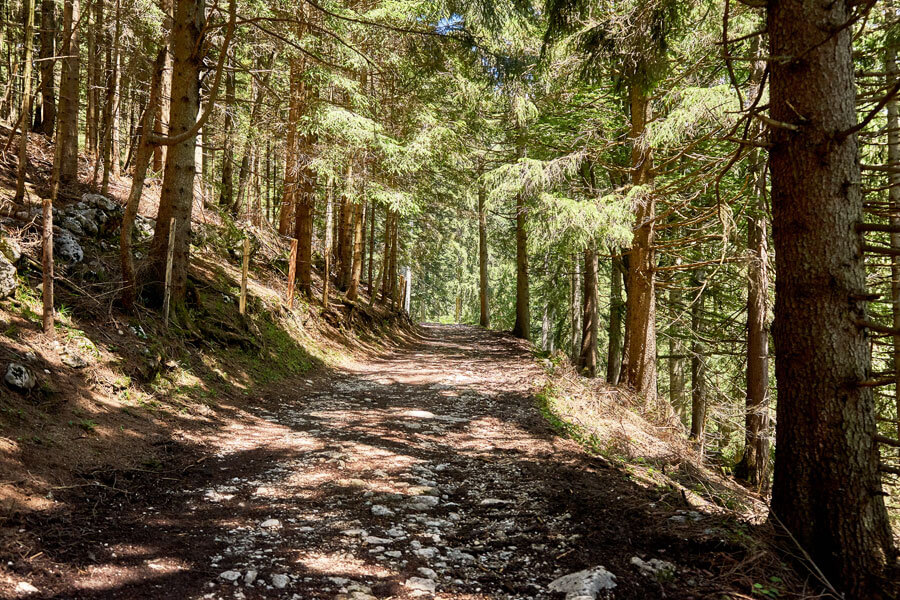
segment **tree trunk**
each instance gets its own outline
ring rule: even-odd
[[[368,292],[371,300],[374,296],[374,290],[375,282],[373,278],[373,273],[375,258],[375,234],[377,215],[374,204],[370,204],[368,211],[370,216],[370,223],[368,271]]]
[[[265,58],[260,58],[257,63],[257,68],[263,72],[261,84],[255,86],[255,91],[248,122],[248,134],[245,136],[241,153],[241,159],[238,177],[238,195],[237,202],[239,206],[243,203],[246,192],[247,182],[250,172],[250,151],[256,138],[256,125],[265,95],[266,86],[270,78],[271,72],[272,54]],[[308,92],[306,84],[301,81],[301,99],[305,105],[309,104]]]
[[[31,98],[31,87],[34,31],[34,7],[33,0],[23,0],[24,42],[24,49],[23,90],[21,106],[20,126],[21,130],[17,171],[17,183],[15,197],[16,201],[22,201],[25,196],[25,183],[28,160],[28,133],[30,122]]]
[[[77,24],[79,20],[79,0],[65,0],[63,18],[63,34],[60,87],[57,143],[61,146],[59,172],[59,183],[66,184],[78,181],[78,127],[79,105],[79,72],[80,62]]]
[[[527,246],[527,236],[526,223],[527,211],[524,192],[516,194],[516,225],[515,229],[516,243],[516,317],[512,333],[516,337],[527,340],[531,340],[529,281]]]
[[[235,77],[233,60],[229,56],[230,67],[225,75],[225,112],[223,122],[223,145],[221,189],[219,202],[220,206],[226,209],[234,216],[236,215],[234,197],[233,169],[234,163],[234,113],[236,109],[235,98]],[[288,134],[288,148],[292,148],[290,124]],[[282,230],[278,230],[282,235],[286,235],[289,229]],[[295,190],[291,186],[291,194]]]
[[[799,0],[782,0],[768,4],[769,56],[796,58],[770,61],[770,110],[773,121],[795,125],[795,129],[773,126],[770,156],[776,283],[774,334],[777,387],[776,457],[771,511],[835,585],[854,598],[880,598],[889,584],[881,580],[887,561],[895,556],[880,478],[873,389],[856,385],[870,374],[867,332],[857,324],[865,315],[865,275],[860,239],[853,227],[862,220],[859,154],[856,135],[848,132],[857,122],[851,36],[854,29],[842,25],[854,17],[851,2],[816,3]]]
[[[164,30],[169,32],[166,41],[167,53],[160,90],[160,100],[155,121],[155,133],[162,135],[167,134],[169,130],[173,69],[172,39],[174,0],[160,0],[160,7],[164,14]],[[154,148],[153,171],[158,172],[163,171],[168,146],[158,145]]]
[[[170,219],[176,219],[171,287],[171,305],[177,314],[183,305],[186,293],[189,261],[191,219],[193,204],[193,183],[195,175],[194,152],[197,134],[168,147],[158,214],[150,254],[152,269],[154,301],[161,302],[165,273]],[[205,13],[203,0],[176,0],[171,41],[173,60],[169,130],[173,136],[188,132],[195,126],[200,104],[200,69],[202,65],[203,39]]]
[[[49,136],[53,134],[56,120],[56,106],[54,73],[57,25],[56,20],[56,2],[52,0],[41,0],[41,9],[40,48],[39,53],[41,82],[39,92],[41,96],[41,108],[35,119],[34,128],[35,133],[42,133]]]
[[[762,491],[767,491],[769,483],[769,406],[768,390],[769,384],[768,327],[767,323],[769,279],[768,274],[768,240],[765,165],[764,159],[759,150],[754,149],[750,157],[749,174],[754,205],[748,210],[748,270],[746,404],[745,417],[745,444],[741,461],[735,466],[734,475]],[[764,61],[757,61],[752,65],[748,103],[760,95],[765,65]],[[758,39],[753,48],[754,54],[759,54]]]
[[[628,343],[625,349],[626,359],[624,382],[644,397],[646,406],[652,406],[656,400],[657,375],[655,313],[655,254],[653,249],[655,208],[655,199],[651,190],[643,190],[634,197],[635,224],[633,242],[629,257],[627,277],[626,324]],[[647,186],[652,183],[652,154],[645,133],[649,101],[648,94],[634,83],[629,88],[631,112],[631,126],[630,137],[632,142],[631,159],[633,186]]]
[[[887,103],[888,157],[888,164],[895,168],[889,175],[890,186],[889,195],[891,223],[895,228],[900,228],[900,175],[895,169],[900,164],[900,103],[895,97]],[[900,332],[900,256],[891,256],[891,300],[893,327]],[[894,335],[893,340],[893,364],[896,378],[895,389],[895,409],[897,437],[900,440],[900,335]],[[890,86],[900,78],[896,57],[896,48],[891,44],[887,44],[885,50],[885,59],[886,85]],[[900,232],[895,232],[890,235],[892,249],[900,249]]]
[[[486,197],[486,191],[483,184],[479,179],[478,196],[478,220],[479,242],[479,284],[480,318],[479,322],[480,326],[486,328],[490,326],[489,296],[488,261],[487,218],[485,205]]]
[[[610,312],[608,341],[607,382],[612,385],[618,385],[620,376],[622,364],[622,329],[623,313],[625,309],[625,304],[622,299],[622,279],[624,268],[621,257],[614,255],[619,251],[615,249],[611,264],[610,295]]]
[[[120,21],[120,2],[116,0],[115,29],[112,43],[107,49],[107,79],[106,92],[103,115],[104,119],[104,126],[101,155],[103,159],[103,172],[101,194],[108,195],[110,173],[114,170],[112,163],[118,164],[118,156],[113,154],[113,139],[118,135],[117,128],[117,105],[119,77],[118,66],[118,56],[121,30]]]
[[[120,234],[120,260],[123,279],[122,302],[127,311],[132,309],[136,296],[136,280],[132,244],[132,234],[134,222],[137,214],[147,171],[153,156],[153,147],[149,142],[149,137],[154,129],[154,121],[156,117],[162,77],[165,65],[167,51],[164,47],[158,54],[154,66],[147,105],[142,118],[131,188],[126,204]]]
[[[324,228],[325,238],[323,252],[325,262],[323,276],[323,305],[326,310],[329,304],[328,300],[330,283],[331,269],[331,249],[333,242],[333,213],[332,182],[329,180],[326,191],[326,211]]]
[[[354,206],[348,195],[349,190],[347,188],[352,182],[352,167],[348,163],[345,181],[345,190],[341,197],[340,214],[340,225],[338,235],[338,286],[340,290],[347,291],[350,283],[353,254],[353,235],[354,225],[353,220],[355,215]]]
[[[587,376],[592,378],[596,376],[597,366],[597,350],[598,328],[597,293],[598,278],[597,269],[597,253],[592,245],[584,251],[584,269],[582,333],[582,340],[578,363],[579,370]]]
[[[685,416],[687,403],[685,397],[685,372],[684,345],[679,337],[680,333],[673,319],[673,323],[669,330],[669,352],[670,356],[668,361],[669,377],[669,397],[670,403],[680,416]],[[677,314],[680,310],[682,299],[682,293],[673,281],[669,293],[669,302],[673,314]]]
[[[364,241],[364,228],[365,206],[361,199],[360,201],[352,205],[353,211],[353,225],[351,245],[352,245],[352,265],[347,294],[347,299],[354,302],[357,298],[362,270],[362,256]]]
[[[706,362],[705,349],[702,341],[703,329],[703,309],[705,292],[703,274],[698,273],[693,283],[699,288],[691,308],[691,326],[694,339],[691,350],[691,369],[692,379],[691,402],[691,423],[690,438],[698,442],[702,445],[704,440],[707,406],[706,371]]]

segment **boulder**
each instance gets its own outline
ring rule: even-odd
[[[17,264],[22,255],[22,251],[20,245],[15,239],[1,235],[0,236],[0,252],[11,264]]]
[[[5,298],[10,296],[14,293],[18,286],[17,274],[16,267],[4,256],[0,254],[0,298]]]
[[[59,233],[54,235],[54,253],[57,258],[64,262],[75,264],[81,262],[84,257],[84,251],[72,233],[62,228]]]
[[[28,367],[19,363],[10,363],[7,367],[4,379],[7,385],[16,390],[23,392],[27,392],[33,389],[37,383],[36,377]]]
[[[591,569],[584,570],[561,577],[550,583],[548,587],[549,591],[566,593],[566,600],[592,600],[597,597],[600,591],[613,589],[617,585],[615,581],[616,577],[602,566],[598,566]]]

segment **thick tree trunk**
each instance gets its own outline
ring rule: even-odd
[[[191,218],[193,203],[193,185],[195,174],[195,151],[196,135],[168,147],[158,214],[150,254],[154,301],[162,301],[162,287],[165,277],[170,218],[176,221],[171,287],[171,305],[177,314],[184,302],[186,292],[189,260]],[[196,122],[200,104],[200,69],[202,65],[203,39],[205,13],[203,0],[176,0],[171,41],[171,47],[174,58],[171,92],[173,101],[170,108],[169,132],[173,137],[190,131]]]
[[[40,77],[41,81],[39,92],[41,96],[40,112],[36,114],[34,125],[34,132],[53,135],[56,119],[56,106],[54,73],[57,25],[56,20],[56,2],[52,0],[41,0],[40,48],[39,52],[40,64]]]
[[[78,28],[74,26],[79,22],[79,0],[65,0],[63,18],[63,33],[59,105],[57,141],[60,147],[59,183],[66,184],[78,181],[78,134],[79,98],[79,72],[80,64],[79,55]]]
[[[373,278],[373,274],[375,258],[375,234],[377,215],[374,204],[370,204],[368,211],[370,216],[369,217],[370,222],[368,272],[368,292],[371,300],[374,296],[374,290],[375,282]]]
[[[516,317],[512,333],[516,337],[527,340],[531,339],[529,282],[527,244],[527,211],[524,192],[516,195],[516,225],[515,229],[516,243]]]
[[[486,198],[486,191],[483,183],[479,182],[478,193],[478,220],[479,242],[479,286],[480,316],[479,323],[481,327],[489,328],[490,322],[489,299],[488,260],[487,219],[485,204]]]
[[[646,407],[656,403],[657,369],[656,353],[655,256],[653,248],[654,235],[655,199],[650,189],[636,194],[634,199],[635,226],[632,247],[629,255],[627,277],[626,325],[628,342],[625,348],[626,362],[624,382],[644,397]],[[631,113],[631,126],[630,137],[632,142],[631,159],[633,186],[648,186],[652,181],[652,156],[645,134],[649,103],[648,95],[638,85],[630,85],[629,90]]]
[[[853,228],[862,218],[859,155],[856,135],[848,132],[857,123],[851,35],[854,29],[845,26],[854,16],[851,2],[814,3],[802,0],[781,0],[768,4],[769,56],[794,58],[770,61],[770,118],[791,127],[773,126],[770,158],[776,273],[776,293],[774,333],[777,394],[776,458],[771,511],[822,571],[851,598],[880,598],[890,584],[881,580],[887,560],[893,560],[894,551],[879,473],[873,390],[856,384],[869,376],[870,364],[866,331],[858,324],[865,316],[865,276],[860,239]]]
[[[391,232],[391,225],[393,217],[392,211],[387,207],[385,210],[385,219],[383,233],[383,246],[381,276],[381,298],[382,302],[386,302],[390,291],[389,284]]]
[[[329,302],[328,298],[329,294],[331,271],[331,249],[333,242],[333,212],[332,183],[330,180],[327,185],[326,194],[326,208],[324,230],[324,239],[325,237],[323,252],[324,259],[323,286],[323,306],[327,310]]]
[[[896,97],[887,103],[888,154],[888,163],[896,168],[889,175],[890,186],[889,195],[891,223],[895,228],[900,228],[900,172],[895,171],[900,162],[900,104]],[[900,332],[900,256],[891,256],[891,302],[893,327]],[[893,335],[893,363],[896,381],[895,386],[895,409],[897,438],[900,439],[900,335]],[[900,78],[896,56],[896,48],[888,43],[885,49],[886,86],[890,86]],[[891,248],[900,250],[900,232],[890,233]]]
[[[584,250],[584,269],[582,333],[582,340],[578,363],[579,370],[588,377],[595,377],[597,370],[598,311],[597,307],[598,293],[597,252],[592,246]]]
[[[622,298],[623,277],[624,267],[621,256],[614,256],[618,250],[614,250],[614,255],[611,262],[610,299],[610,314],[608,339],[607,382],[613,385],[618,385],[620,377],[622,364],[622,349],[623,345],[622,334],[622,323],[625,304]]]

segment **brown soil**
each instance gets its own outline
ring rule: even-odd
[[[412,598],[415,591],[405,584],[425,567],[436,571],[437,598],[562,598],[547,591],[548,583],[562,575],[601,565],[617,576],[614,598],[720,598],[729,590],[749,595],[754,579],[746,574],[747,549],[734,541],[750,532],[751,526],[727,516],[690,514],[682,496],[637,483],[626,471],[556,435],[540,413],[534,395],[545,376],[524,345],[506,336],[468,327],[426,326],[421,341],[387,355],[274,385],[191,442],[161,441],[161,469],[98,472],[78,486],[57,490],[52,508],[21,513],[2,528],[7,556],[0,556],[0,597],[24,596],[15,586],[25,581],[39,589],[30,598],[312,598]],[[644,576],[631,562],[634,557],[672,561],[677,569],[671,577]],[[259,572],[253,585],[244,583],[248,569]],[[233,584],[221,575],[237,571],[242,578]],[[284,588],[275,587],[280,575],[287,575]]]

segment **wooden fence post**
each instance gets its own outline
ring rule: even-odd
[[[249,261],[249,238],[245,237],[243,241],[243,259],[242,272],[241,289],[239,309],[240,314],[244,315],[246,311],[247,291],[247,284]]]
[[[288,308],[292,310],[293,306],[295,289],[296,267],[298,248],[298,240],[292,238],[289,262],[289,267],[287,291],[287,298]]]
[[[43,228],[42,232],[43,246],[42,264],[43,276],[43,330],[45,334],[54,335],[54,287],[53,228],[52,200],[46,197],[42,202]]]
[[[163,309],[164,326],[167,330],[169,323],[169,319],[171,299],[172,276],[175,238],[176,222],[176,218],[170,218],[170,227],[167,250],[167,256],[165,278],[165,283]]]

